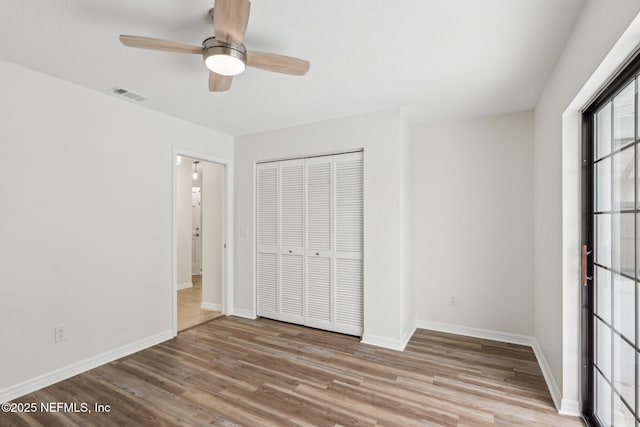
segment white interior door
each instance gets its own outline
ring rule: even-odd
[[[200,188],[194,188],[192,190],[192,275],[202,274],[202,236],[201,213],[201,195]]]
[[[278,293],[279,270],[278,225],[279,221],[278,202],[278,185],[279,167],[278,163],[266,163],[257,165],[257,259],[257,282],[258,294],[257,315],[265,317],[278,319],[279,308]]]
[[[298,159],[279,162],[280,182],[280,228],[279,252],[280,256],[280,302],[279,319],[288,322],[304,324],[304,233],[305,224],[304,217],[304,159]]]
[[[257,164],[257,309],[259,316],[355,335],[363,335],[363,161],[362,153],[349,154]]]
[[[333,179],[333,160],[331,156],[306,159],[306,227],[307,231],[306,252],[306,310],[305,325],[331,330],[333,322],[333,299],[332,278],[333,270],[332,266],[333,226],[332,216],[333,204]]]
[[[335,310],[334,331],[357,335],[361,335],[363,328],[363,178],[363,157],[361,152],[334,156],[335,232],[334,268],[335,274]]]

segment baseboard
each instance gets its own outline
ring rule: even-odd
[[[53,371],[25,381],[10,387],[0,390],[0,402],[4,403],[41,389],[56,383],[100,366],[158,344],[165,341],[173,338],[173,333],[169,330],[163,332],[106,352],[83,360]]]
[[[418,328],[478,338],[528,346],[531,347],[536,357],[555,407],[559,414],[579,417],[581,414],[579,402],[567,399],[563,399],[560,389],[552,373],[549,365],[540,346],[535,337],[469,327],[423,320],[418,320],[416,324]]]
[[[194,287],[193,286],[192,282],[189,282],[187,283],[178,284],[176,289],[181,290],[190,288]]]
[[[555,406],[559,413],[562,413],[562,395],[559,387],[551,371],[550,367],[538,342],[535,338],[532,338],[532,344],[531,346],[537,359],[539,365]],[[579,416],[579,409],[574,416]],[[572,414],[562,414],[565,415],[574,415]]]
[[[253,311],[252,310],[237,308],[237,307],[233,309],[233,313],[229,313],[232,315],[249,319],[253,320],[257,318]]]
[[[559,410],[559,414],[564,415],[578,417],[582,416],[579,402],[575,400],[567,399],[562,398],[561,402],[561,406]]]
[[[416,330],[416,324],[415,320],[411,322],[411,323],[403,335],[401,339],[402,352],[406,347],[406,346],[415,332]]]
[[[222,312],[222,305],[220,304],[215,304],[206,302],[202,302],[201,304],[201,308],[205,310]]]
[[[375,346],[398,351],[403,351],[404,347],[401,339],[384,337],[365,333],[362,337],[361,343]]]
[[[417,320],[416,324],[418,328],[472,337],[486,339],[508,343],[523,345],[533,347],[534,337],[497,331],[450,324],[423,320]]]

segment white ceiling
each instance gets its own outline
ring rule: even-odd
[[[121,33],[175,40],[198,45],[214,31],[206,16],[212,0],[1,0],[0,5],[0,58],[103,93],[117,85],[151,98],[142,106],[232,135],[241,135],[382,109],[404,106],[412,120],[437,120],[521,111],[533,108],[586,0],[253,0],[245,44],[248,48],[304,58],[312,63],[306,77],[288,76],[252,69],[236,77],[229,93],[210,93],[207,88],[207,71],[200,56],[148,51],[123,47],[117,39]]]

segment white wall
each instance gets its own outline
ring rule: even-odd
[[[183,157],[179,166],[177,166],[176,181],[176,191],[177,251],[177,284],[179,288],[191,287],[192,283],[192,215],[192,169],[193,165],[191,160]]]
[[[402,337],[405,332],[401,324],[401,256],[403,219],[401,205],[402,184],[400,135],[401,131],[401,110],[390,110],[312,124],[237,138],[235,144],[236,233],[235,312],[248,315],[255,314],[255,300],[253,271],[254,259],[254,169],[256,161],[271,160],[360,149],[364,149],[364,340],[396,348],[402,347]],[[248,230],[248,236],[243,234],[244,229]]]
[[[230,137],[159,114],[104,94],[94,92],[0,61],[0,75],[7,83],[0,98],[0,142],[2,149],[0,160],[0,278],[0,321],[3,326],[0,332],[0,401],[11,398],[35,385],[46,383],[48,376],[32,383],[33,378],[71,365],[119,348],[152,339],[166,339],[171,334],[173,286],[172,265],[172,176],[174,163],[172,145],[226,159],[233,159],[233,141]],[[54,344],[54,324],[67,323],[69,340]],[[23,174],[27,163],[29,174]]]
[[[533,192],[532,173],[533,113],[526,112],[478,119],[418,125],[414,129],[414,153],[415,183],[413,195],[415,206],[414,240],[415,262],[415,307],[418,325],[434,322],[530,336],[533,331],[532,280],[533,256]],[[449,306],[449,297],[457,297],[457,306]]]
[[[579,335],[579,261],[580,230],[579,199],[580,143],[573,144],[571,149],[563,150],[563,133],[579,138],[579,125],[574,129],[563,128],[563,114],[607,55],[640,10],[640,2],[633,0],[590,0],[585,6],[570,38],[541,96],[535,111],[534,180],[534,332],[549,370],[561,393],[563,412],[578,413],[580,364]],[[578,111],[573,111],[578,120]]]
[[[203,272],[202,279],[202,298],[203,308],[221,310],[222,296],[224,237],[224,179],[225,169],[224,165],[207,162],[200,162],[202,173],[202,184],[201,188],[202,200],[202,265]]]

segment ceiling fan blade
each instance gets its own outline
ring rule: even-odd
[[[232,76],[227,76],[221,75],[210,71],[209,78],[209,90],[213,92],[219,92],[226,91],[230,89],[233,78]]]
[[[239,45],[243,42],[249,18],[250,10],[250,4],[249,0],[215,0],[213,12],[213,22],[215,33],[215,39],[232,44]]]
[[[119,38],[122,44],[129,47],[139,48],[162,51],[181,53],[198,54],[202,54],[203,48],[200,46],[195,46],[177,42],[151,38],[127,35],[120,35]]]
[[[308,71],[310,67],[310,63],[308,61],[281,55],[253,51],[251,52],[247,52],[246,57],[248,66],[274,72],[293,75],[305,75]]]

